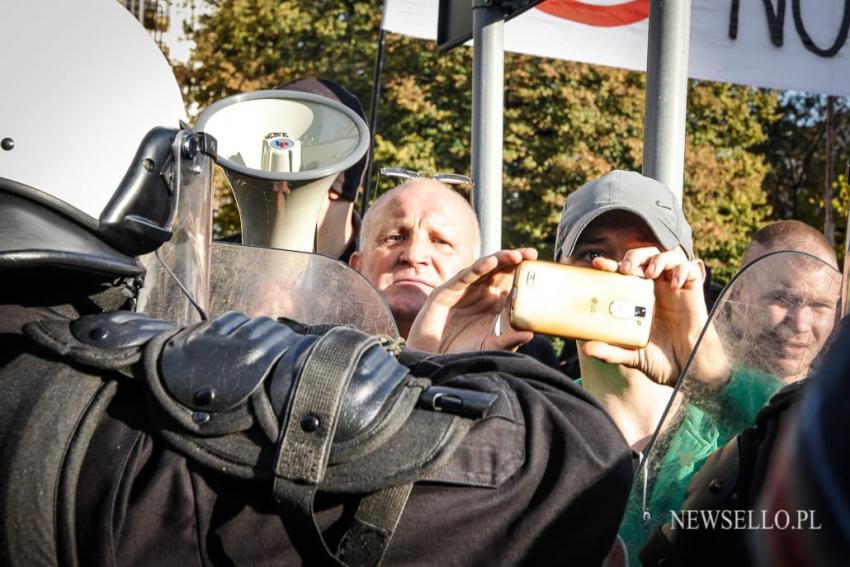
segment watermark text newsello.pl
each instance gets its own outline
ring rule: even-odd
[[[673,529],[689,530],[706,529],[737,530],[819,530],[822,526],[816,519],[815,510],[794,510],[790,511],[782,510],[771,511],[763,510],[684,510],[680,511],[671,511],[671,521]]]

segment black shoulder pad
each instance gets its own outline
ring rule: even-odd
[[[71,331],[80,342],[103,349],[134,347],[142,346],[155,336],[166,331],[176,328],[176,323],[152,318],[145,314],[127,311],[116,311],[108,313],[84,316],[71,324]]]
[[[99,369],[114,370],[125,370],[140,360],[142,348],[150,339],[159,334],[170,331],[176,327],[173,323],[155,319],[143,314],[123,311],[85,316],[73,322],[58,320],[35,321],[26,325],[23,330],[27,336],[39,345],[56,355],[72,362]]]
[[[172,337],[165,345],[160,362],[163,384],[176,401],[191,409],[201,409],[209,411],[222,411],[230,409],[245,401],[263,381],[280,356],[293,344],[301,338],[288,328],[267,317],[251,319],[240,313],[230,312],[215,319],[184,330]]]
[[[158,405],[187,430],[202,435],[219,435],[235,432],[251,426],[253,422],[246,405],[252,394],[259,389],[280,357],[303,338],[288,328],[267,317],[251,319],[240,313],[228,312],[214,319],[183,330],[164,341],[159,339],[151,343],[146,354],[146,379]]]

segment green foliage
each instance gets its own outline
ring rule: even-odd
[[[827,101],[826,96],[801,93],[789,93],[781,98],[777,111],[782,119],[765,124],[766,138],[760,149],[769,161],[770,169],[765,181],[776,218],[791,218],[801,220],[819,229],[824,229],[824,195],[826,172],[826,124],[825,117]],[[840,260],[844,254],[847,217],[846,170],[850,156],[850,104],[847,99],[835,99],[835,111],[833,121],[833,175],[835,238],[836,250]]]
[[[370,3],[315,0],[311,2],[268,0],[216,0],[206,2],[213,10],[198,17],[198,29],[186,30],[197,45],[188,64],[178,66],[178,75],[188,100],[203,107],[221,98],[235,93],[273,87],[297,77],[312,75],[340,81],[364,100],[368,100],[375,49],[374,34],[380,23],[380,11]]]
[[[220,168],[216,167],[214,171],[213,183],[214,191],[214,198],[216,206],[213,228],[213,234],[215,238],[225,237],[240,232],[241,226],[235,199],[229,184],[223,172]]]
[[[685,162],[685,212],[694,230],[696,253],[707,261],[716,280],[726,282],[737,270],[752,233],[766,223],[771,212],[762,184],[769,167],[757,148],[765,141],[764,124],[775,120],[776,95],[771,92],[726,84],[693,81],[689,89],[688,134]]]
[[[850,214],[850,181],[846,172],[838,175],[833,184],[834,191],[833,206],[836,219],[842,219],[846,220]],[[836,234],[836,245],[840,247],[843,254],[844,238],[838,238],[839,234]],[[843,232],[846,236],[846,224]]]
[[[645,76],[641,73],[506,53],[505,124],[503,225],[505,246],[535,245],[544,257],[551,257],[558,217],[568,194],[589,180],[614,168],[641,169]],[[380,20],[380,6],[374,2],[247,0],[209,0],[212,9],[189,34],[198,45],[189,62],[177,69],[188,102],[203,107],[232,93],[272,87],[307,74],[339,81],[369,105]],[[684,207],[695,231],[696,250],[709,263],[718,279],[725,280],[734,272],[751,233],[769,219],[772,210],[762,186],[769,169],[763,156],[767,132],[764,125],[777,123],[777,93],[718,83],[694,82],[690,85]],[[434,43],[387,34],[381,101],[375,153],[376,165],[470,173],[472,51],[464,46],[440,55]],[[222,207],[216,220],[221,227],[235,219],[232,204]]]
[[[504,193],[505,241],[507,245],[536,245],[544,257],[552,257],[556,226],[567,195],[587,181],[615,168],[640,169],[644,85],[643,75],[614,69],[508,54],[506,58],[505,162]]]

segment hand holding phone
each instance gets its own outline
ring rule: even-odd
[[[516,267],[524,260],[536,259],[537,253],[532,247],[510,250],[502,250],[479,259],[434,290],[417,316],[407,337],[407,345],[414,349],[440,353],[482,350],[512,350],[531,339],[533,334],[523,331],[516,331],[508,327],[507,322],[501,326],[500,332],[495,332],[494,325],[505,307],[513,282],[513,274]]]
[[[654,281],[640,277],[542,261],[524,261],[516,269],[510,297],[510,323],[514,329],[531,331],[573,339],[602,341],[614,345],[639,348],[648,345],[654,312]]]

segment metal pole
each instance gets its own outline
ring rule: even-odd
[[[840,311],[842,319],[847,316],[850,311],[850,306],[848,300],[850,296],[850,268],[850,230],[845,230],[845,240],[843,268],[841,307]],[[850,179],[850,163],[849,161],[845,170],[845,175]]]
[[[367,174],[364,185],[360,211],[361,215],[365,215],[371,196],[371,185],[374,163],[374,152],[378,118],[379,101],[381,86],[381,79],[383,60],[385,49],[385,31],[383,27],[383,17],[379,37],[373,81],[370,110],[370,144],[369,148]]]
[[[488,254],[501,249],[503,139],[504,76],[504,49],[503,44],[504,12],[490,0],[473,0],[473,31],[474,47],[473,51],[472,148],[473,205],[478,217],[481,233],[482,254]]]
[[[824,236],[832,247],[835,243],[835,230],[834,213],[832,204],[833,194],[833,150],[834,128],[834,96],[828,96],[825,121],[826,133],[826,155],[824,193]]]
[[[688,66],[691,0],[651,0],[647,61],[647,85],[644,130],[644,151],[643,174],[658,180],[670,188],[681,201],[683,188]]]

